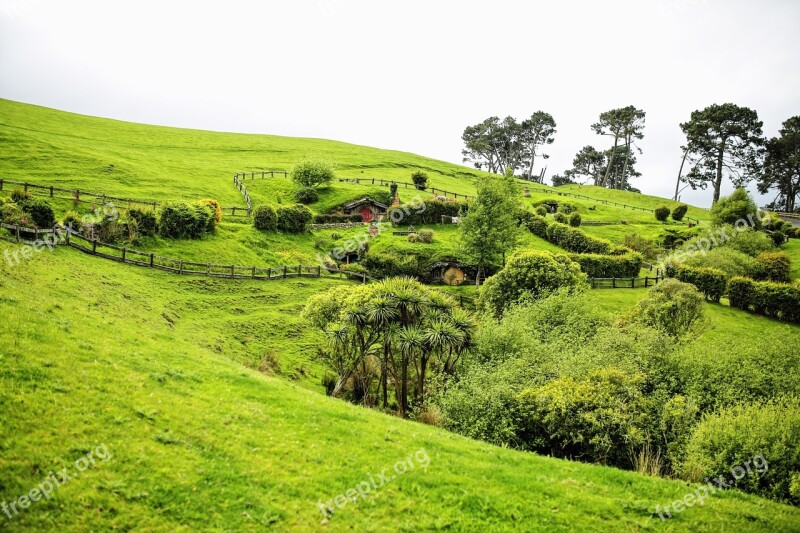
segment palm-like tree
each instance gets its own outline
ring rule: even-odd
[[[445,359],[444,354],[452,354],[453,350],[457,349],[464,343],[464,333],[458,330],[446,314],[445,316],[437,317],[429,322],[424,334],[427,349],[422,352],[419,358],[417,396],[420,401],[424,401],[424,393],[427,365],[431,357],[435,355],[441,360]]]
[[[401,417],[405,417],[408,410],[408,401],[409,365],[426,351],[426,336],[424,331],[418,327],[413,326],[400,329],[398,333],[398,340],[400,349],[399,368],[396,373],[398,379],[396,381],[399,389],[398,394],[398,401]]]
[[[367,319],[374,328],[381,332],[382,338],[382,351],[380,361],[380,385],[382,389],[382,404],[385,409],[388,404],[387,380],[388,368],[388,361],[392,346],[392,339],[396,328],[394,323],[399,319],[400,315],[396,302],[390,297],[383,295],[371,301],[366,310]]]

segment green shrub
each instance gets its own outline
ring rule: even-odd
[[[402,205],[388,209],[386,218],[396,225],[414,225],[437,224],[442,222],[442,216],[456,217],[463,216],[468,212],[469,204],[463,201],[450,201],[428,200],[417,204]]]
[[[758,216],[758,209],[755,203],[744,188],[738,188],[729,196],[720,198],[711,208],[711,217],[713,225],[736,224],[739,220],[749,221],[756,229],[760,228],[761,222]]]
[[[301,188],[294,193],[294,196],[297,202],[301,204],[311,204],[317,202],[319,199],[319,195],[315,189],[309,188]]]
[[[434,236],[435,234],[433,230],[429,229],[422,229],[417,233],[418,237],[418,241],[422,243],[429,243],[433,242]]]
[[[582,221],[580,213],[574,212],[570,215],[569,220],[569,225],[572,227],[578,227],[580,226]]]
[[[567,224],[568,220],[567,216],[562,212],[557,212],[554,214],[554,218],[555,222],[562,224]]]
[[[538,216],[543,217],[544,217],[548,214],[548,210],[544,207],[543,206],[540,206],[536,207],[535,212]]]
[[[775,246],[772,240],[766,233],[749,228],[740,232],[731,226],[726,226],[722,228],[731,237],[720,246],[736,250],[752,257],[756,257],[759,253],[773,250]]]
[[[11,194],[11,200],[15,203],[20,204],[25,202],[30,199],[30,194],[22,188],[15,188]]]
[[[743,253],[728,247],[721,246],[706,252],[694,252],[693,256],[687,258],[683,263],[687,266],[702,268],[713,268],[723,271],[728,277],[737,276],[745,276],[752,277],[757,271],[757,265],[755,259]],[[686,250],[689,244],[682,249]]]
[[[198,204],[209,206],[213,212],[214,228],[222,221],[222,209],[220,204],[217,200],[211,199],[201,199]]]
[[[324,214],[320,215],[315,215],[312,221],[316,224],[328,224],[351,223],[358,223],[362,222],[362,218],[360,214],[349,215],[329,214]]]
[[[623,245],[626,247],[643,255],[645,259],[655,260],[661,252],[661,249],[656,245],[654,241],[640,236],[636,234],[626,234],[623,238]]]
[[[560,203],[558,207],[558,211],[563,213],[567,215],[575,211],[577,211],[577,207],[572,204],[566,203]]]
[[[418,241],[418,234],[416,233],[409,233],[407,236],[407,238],[408,242],[413,243],[419,242]]]
[[[736,277],[729,280],[728,291],[730,306],[789,322],[800,323],[800,284],[789,284],[770,282],[760,282],[741,277]]]
[[[548,222],[544,217],[537,216],[533,217],[528,226],[528,230],[533,234],[543,239],[547,239],[547,230],[550,224]]]
[[[29,214],[32,222],[40,229],[51,228],[55,225],[56,221],[54,212],[49,203],[43,200],[28,200],[23,202],[22,202],[20,206],[25,213]]]
[[[136,209],[130,209],[128,212],[128,218],[136,223],[138,231],[141,235],[148,236],[152,236],[156,234],[158,229],[157,224],[156,214],[153,212]]]
[[[273,207],[266,205],[261,205],[256,207],[253,213],[253,224],[256,229],[268,231],[277,231],[278,218],[276,212]]]
[[[681,221],[686,214],[688,210],[688,206],[684,204],[680,204],[673,209],[671,215],[673,220],[677,221]]]
[[[426,173],[421,171],[417,171],[412,174],[411,178],[413,183],[414,183],[418,190],[426,190],[427,186],[428,177]]]
[[[33,228],[34,225],[29,214],[24,212],[19,206],[14,203],[6,203],[0,209],[0,220],[8,224],[18,225],[19,226]]]
[[[338,268],[343,271],[361,274],[366,274],[367,270],[364,266],[358,263],[350,263],[348,264],[343,264]]]
[[[670,211],[669,207],[663,206],[655,209],[654,212],[655,218],[660,221],[666,221],[670,215]]]
[[[615,368],[609,367],[592,373],[584,380],[578,381],[570,377],[562,377],[537,388],[526,389],[518,395],[521,428],[525,439],[534,450],[556,456],[574,458],[585,461],[618,466],[629,466],[631,453],[645,442],[647,432],[648,414],[647,400],[642,392],[643,376],[624,372]]]
[[[590,278],[632,278],[638,276],[642,266],[643,258],[641,254],[634,252],[621,255],[585,254],[569,254],[570,259],[574,261],[580,265],[582,271]]]
[[[310,210],[306,207],[302,205],[297,205],[289,207],[280,207],[277,211],[277,230],[289,233],[301,233],[305,232],[308,223],[312,220],[313,216]]]
[[[317,160],[304,160],[297,164],[290,172],[291,179],[298,185],[304,188],[312,188],[331,183],[335,177],[334,169],[329,163]]]
[[[210,206],[198,204],[191,204],[184,202],[167,202],[159,208],[158,225],[158,231],[161,236],[169,238],[185,238],[194,239],[199,238],[214,227],[214,212]]]
[[[586,276],[580,269],[579,265],[563,254],[552,254],[540,251],[522,251],[514,254],[508,261],[505,267],[485,282],[479,293],[479,305],[497,315],[519,300],[524,294],[536,299],[546,296],[561,287],[574,288],[585,286]]]
[[[365,255],[361,262],[363,266],[372,277],[380,278],[387,277],[406,276],[417,277],[418,273],[418,264],[415,257],[408,255],[400,255],[387,252],[383,253],[371,252]]]
[[[666,269],[666,274],[679,280],[685,283],[689,283],[693,285],[702,292],[706,299],[713,302],[719,302],[721,297],[725,294],[728,276],[721,270],[712,268],[696,267],[692,267],[683,265],[675,267],[670,265]]]
[[[639,302],[630,315],[632,320],[646,325],[676,338],[682,337],[692,330],[695,325],[700,323],[704,312],[702,295],[693,285],[673,279],[666,279],[649,290],[647,296]]]
[[[773,242],[774,246],[779,246],[786,241],[786,237],[784,233],[780,231],[769,231],[765,233],[770,237]]]
[[[766,280],[770,281],[788,283],[791,279],[790,275],[791,265],[789,255],[784,252],[774,251],[776,252],[762,252],[756,258],[756,274],[754,277],[759,280]]]
[[[792,484],[800,470],[800,449],[797,445],[800,440],[800,401],[795,397],[784,397],[774,399],[764,404],[741,405],[723,409],[719,412],[705,417],[695,429],[687,445],[686,460],[681,464],[680,471],[683,477],[696,482],[721,476],[737,489],[776,500],[800,505],[798,494],[792,494]]]
[[[81,216],[77,212],[69,210],[65,213],[62,222],[62,226],[72,229],[75,232],[80,232],[82,227],[82,223]]]

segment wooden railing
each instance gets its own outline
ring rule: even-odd
[[[340,178],[338,182],[344,182],[368,185],[389,185],[394,183],[407,189],[412,188],[420,190],[414,183],[391,180],[386,180],[378,178]],[[435,195],[439,195],[447,197],[449,196],[455,199],[461,198],[468,199],[474,199],[474,196],[444,190],[433,187],[427,187],[423,190],[426,192],[430,192]]]

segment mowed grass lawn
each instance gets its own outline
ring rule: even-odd
[[[663,523],[655,513],[656,505],[667,505],[695,489],[685,483],[498,448],[417,423],[402,420],[325,397],[287,380],[269,376],[240,364],[250,358],[249,342],[267,343],[270,336],[285,337],[284,352],[293,341],[293,315],[307,291],[323,289],[322,281],[244,282],[189,278],[113,263],[60,247],[55,253],[42,252],[19,266],[0,265],[0,501],[12,501],[34,488],[52,471],[59,471],[102,443],[111,454],[110,461],[98,463],[8,521],[0,515],[4,529],[15,530],[264,530],[419,530],[708,531],[797,530],[800,510],[733,491],[719,494]],[[344,493],[414,454],[429,459],[369,493],[365,500],[349,503],[325,519],[316,504]],[[282,308],[283,294],[297,294],[293,308]],[[245,344],[242,333],[255,336]]]

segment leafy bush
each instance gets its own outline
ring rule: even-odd
[[[417,233],[418,237],[418,241],[422,243],[429,243],[433,242],[434,236],[435,234],[433,230],[429,229],[422,229]]]
[[[769,231],[765,233],[770,237],[773,242],[774,246],[779,246],[785,242],[786,238],[785,234],[780,231]]]
[[[661,252],[661,249],[656,245],[654,241],[640,236],[637,234],[628,234],[623,237],[623,245],[628,248],[641,254],[647,259],[656,259]]]
[[[735,277],[730,280],[728,286],[728,293],[731,306],[741,309],[751,311],[757,314],[768,316],[789,322],[800,323],[800,284],[787,284],[771,282],[760,282],[742,277]]]
[[[527,226],[527,229],[532,233],[540,238],[547,239],[547,230],[550,224],[544,217],[534,216]]]
[[[792,485],[800,471],[800,449],[797,445],[800,440],[800,401],[795,396],[775,399],[763,404],[739,405],[723,409],[719,412],[705,417],[694,430],[687,446],[686,460],[681,464],[680,471],[682,475],[692,481],[711,479],[721,475],[738,489],[770,498],[800,505],[800,495],[792,491]]]
[[[762,252],[756,258],[756,274],[754,277],[759,280],[764,280],[787,283],[790,282],[790,269],[791,265],[788,253],[776,251],[777,252]]]
[[[544,217],[548,214],[548,210],[544,207],[543,206],[540,206],[536,207],[535,212],[538,216],[543,217]]]
[[[580,265],[582,271],[590,278],[630,278],[638,276],[642,266],[643,258],[640,253],[631,252],[623,255],[583,254],[569,254],[570,259],[574,261]]]
[[[220,204],[217,200],[211,199],[202,199],[198,202],[202,205],[210,206],[213,212],[214,218],[214,226],[218,225],[222,220],[222,209]]]
[[[688,210],[688,206],[684,204],[680,204],[673,209],[671,215],[673,220],[677,221],[681,221],[686,214]]]
[[[32,222],[40,229],[51,228],[55,225],[56,221],[54,212],[49,203],[43,200],[29,200],[21,202],[20,206],[25,213],[29,214]]]
[[[695,255],[686,259],[684,263],[688,266],[703,268],[714,268],[723,271],[728,277],[735,276],[744,276],[751,277],[756,273],[757,269],[756,261],[752,257],[728,247],[718,247],[702,253],[695,252]]]
[[[419,242],[418,241],[418,234],[416,233],[409,233],[407,236],[407,238],[408,242],[413,243]]]
[[[25,202],[30,199],[30,194],[22,188],[15,188],[11,194],[11,200],[15,203],[20,204]]]
[[[194,239],[199,238],[214,227],[214,213],[211,207],[197,203],[191,204],[184,202],[167,202],[159,208],[158,225],[158,231],[161,236],[169,238],[185,238]]]
[[[563,254],[552,254],[540,251],[524,251],[513,254],[503,269],[487,280],[480,290],[478,302],[481,307],[499,315],[507,308],[518,301],[524,294],[536,299],[546,296],[561,287],[576,288],[585,286],[586,276],[581,270],[579,265]]]
[[[390,185],[390,194],[393,200],[397,195],[398,187],[397,183],[392,182]]]
[[[278,218],[276,212],[271,206],[265,205],[260,205],[255,208],[253,215],[253,224],[256,229],[270,231],[277,231]]]
[[[572,227],[578,227],[580,226],[582,221],[580,213],[574,212],[570,215],[569,220],[569,225]]]
[[[624,466],[630,465],[630,452],[643,444],[646,438],[648,406],[642,390],[643,376],[635,374],[628,374],[615,368],[610,367],[592,373],[584,380],[578,381],[570,377],[563,377],[552,381],[541,387],[524,390],[518,397],[522,430],[526,440],[535,450],[557,456],[575,458],[597,463]]]
[[[362,222],[362,218],[360,214],[347,215],[331,214],[314,215],[313,222],[316,224],[327,224],[350,223],[358,223]]]
[[[554,214],[554,218],[555,222],[562,224],[567,224],[568,219],[566,215],[561,212],[557,212]]]
[[[450,201],[429,200],[416,204],[402,205],[395,207],[389,208],[387,214],[386,218],[396,225],[415,225],[436,224],[441,223],[441,217],[444,216],[454,217],[463,216],[468,212],[469,204],[463,201]]]
[[[606,240],[593,237],[588,235],[579,229],[570,227],[556,222],[556,223],[549,224],[545,232],[545,238],[552,243],[574,253],[585,253],[610,254],[614,249],[612,243]]]
[[[569,214],[575,211],[577,211],[577,207],[575,205],[567,203],[560,203],[558,207],[558,211],[568,215]]]
[[[155,235],[158,229],[157,224],[156,214],[153,212],[136,209],[130,209],[128,212],[128,218],[131,220],[136,222],[138,232],[142,235],[147,236],[151,236]]]
[[[703,317],[704,308],[702,295],[693,285],[673,279],[666,279],[649,290],[647,296],[639,302],[630,315],[632,320],[646,325],[676,338],[686,335]]]
[[[62,220],[62,226],[67,228],[71,228],[75,232],[80,232],[82,227],[82,223],[81,216],[76,212],[71,210],[66,212]]]
[[[289,233],[301,233],[305,232],[307,224],[312,220],[313,216],[310,210],[306,207],[302,205],[297,205],[289,207],[280,207],[277,211],[277,230]]]
[[[407,276],[416,277],[418,273],[418,264],[415,257],[408,255],[401,255],[385,252],[386,253],[370,252],[363,259],[361,263],[370,275],[377,278],[403,276]]]
[[[670,215],[670,211],[669,207],[662,206],[655,209],[654,212],[655,218],[660,221],[666,221]]]
[[[775,246],[772,240],[766,233],[749,228],[740,232],[731,226],[722,227],[731,237],[720,246],[736,250],[754,258],[762,252],[773,250]]]
[[[366,274],[367,270],[364,266],[358,263],[349,263],[347,264],[343,264],[338,268],[343,271],[361,274]]]
[[[412,174],[412,181],[419,190],[426,190],[427,186],[428,177],[426,173],[421,171],[417,171]]]
[[[725,272],[718,269],[701,267],[677,266],[667,265],[666,270],[667,276],[673,277],[685,283],[689,283],[693,285],[702,292],[706,299],[713,302],[719,302],[726,290],[728,277]]]
[[[33,228],[34,225],[29,214],[24,212],[19,206],[14,203],[6,203],[0,209],[0,220],[6,223],[24,227]]]
[[[733,225],[739,220],[749,221],[756,229],[760,228],[761,223],[760,219],[757,215],[758,209],[755,203],[744,188],[738,188],[729,196],[720,198],[711,209],[711,216],[713,225],[721,225],[728,224]]]
[[[297,164],[290,172],[291,179],[298,185],[304,188],[312,188],[328,184],[334,180],[335,176],[333,167],[328,163],[316,160],[304,160]]]
[[[302,204],[311,204],[319,200],[319,195],[315,189],[310,188],[302,188],[295,192],[294,195],[296,201]]]

